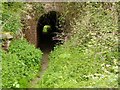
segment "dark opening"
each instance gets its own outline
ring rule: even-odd
[[[58,42],[60,41],[53,40],[53,36],[54,37],[56,32],[60,32],[60,30],[58,28],[59,24],[59,20],[57,19],[61,16],[60,15],[58,12],[54,11],[51,11],[47,13],[42,15],[39,19],[38,22],[37,29],[37,33],[38,47],[39,48],[44,52],[46,51],[50,51],[53,50],[54,47],[57,42]],[[43,32],[43,30],[46,25],[51,27],[48,29],[47,28],[47,32]]]

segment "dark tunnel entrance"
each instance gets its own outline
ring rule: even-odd
[[[51,49],[52,51],[57,42],[58,42],[60,41],[53,40],[53,36],[54,38],[56,34],[54,33],[58,32],[56,33],[60,33],[60,30],[58,28],[59,24],[59,20],[57,19],[61,16],[60,15],[58,12],[54,11],[51,11],[47,13],[42,15],[39,19],[38,22],[37,29],[37,33],[38,47],[39,48],[44,52],[49,51],[50,53]]]

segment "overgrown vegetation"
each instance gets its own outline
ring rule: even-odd
[[[96,88],[97,87],[118,87],[118,81],[117,83],[118,77],[118,71],[117,60],[111,61],[114,63],[109,64],[109,60],[100,60],[102,59],[98,54],[97,56],[94,52],[89,52],[89,55],[87,51],[80,47],[76,47],[60,46],[62,47],[57,47],[54,52],[52,52],[50,56],[50,60],[49,67],[45,74],[43,78],[40,82],[38,87],[43,88],[49,87],[50,88],[71,88],[92,87]],[[114,54],[112,53],[107,53],[110,54]],[[96,55],[96,57],[94,56]],[[105,59],[107,59],[106,57]]]
[[[26,40],[22,40],[20,39],[18,40],[13,40],[9,49],[9,52],[7,53],[3,51],[2,54],[2,84],[3,88],[24,88],[28,87],[28,85],[29,81],[33,79],[37,74],[39,70],[40,72],[40,64],[41,66],[40,62],[42,61],[40,61],[42,57],[42,52],[34,47],[34,46],[29,44]]]
[[[18,38],[13,40],[10,45],[8,52],[2,50],[1,52],[2,54],[2,87],[5,88],[27,88],[29,84],[30,81],[35,78],[39,71],[40,71],[41,67],[42,52],[38,49],[36,49],[34,45],[29,44],[26,39],[21,38],[19,38],[23,36],[21,36]],[[1,26],[2,32],[8,32],[13,33],[16,37],[22,29],[23,26],[21,22],[21,17],[23,13],[24,11],[25,13],[25,3],[19,2],[6,2],[2,3],[2,19],[1,17],[2,24],[2,28]]]
[[[22,27],[21,20],[21,13],[23,12],[24,8],[24,3],[20,2],[8,2],[10,3],[5,2],[3,3],[2,4],[2,19],[1,17],[2,25],[1,30],[4,31],[16,33],[19,29],[20,31]]]
[[[98,3],[96,2],[92,3],[88,2],[80,3],[62,3],[64,8],[64,9],[60,18],[60,25],[65,24],[61,29],[68,38],[63,45],[56,46],[49,56],[49,66],[42,78],[40,82],[34,87],[45,88],[80,88],[84,87],[85,88],[89,87],[98,88],[104,87],[117,88],[119,83],[118,82],[118,73],[119,75],[118,66],[119,66],[118,59],[118,13],[119,3]],[[34,46],[29,44],[26,40],[18,39],[20,40],[13,40],[9,49],[9,52],[2,51],[2,82],[4,88],[23,88],[28,87],[30,79],[31,81],[40,69],[40,61],[42,56],[42,52],[34,47]],[[41,3],[31,3],[24,6],[25,3],[19,3],[15,2],[13,3],[3,3],[2,24],[2,30],[11,32],[15,33],[22,28],[21,19],[21,14],[26,6],[28,6],[27,12],[31,12],[36,13],[43,13],[44,11]],[[36,16],[36,20],[37,18],[39,16]]]
[[[71,10],[76,10],[77,13],[71,15],[72,16],[76,15],[76,17],[70,22],[71,28],[71,39],[69,40],[64,44],[55,48],[55,49],[50,55],[50,60],[49,67],[42,79],[39,83],[37,87],[45,88],[49,87],[50,88],[60,88],[60,87],[64,88],[68,88],[95,87],[93,88],[100,87],[118,87],[118,37],[117,39],[118,33],[117,34],[118,28],[118,19],[117,4],[115,3],[73,3],[69,3],[67,8],[69,17]]]

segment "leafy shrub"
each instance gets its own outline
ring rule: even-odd
[[[23,6],[24,8],[24,3],[20,2],[3,2],[2,5],[2,18],[0,20],[2,21],[2,25],[1,29],[4,31],[16,33],[16,31],[20,30],[22,27],[21,18],[21,14],[24,9]]]
[[[20,40],[13,40],[9,49],[9,52],[7,53],[4,52],[2,55],[2,76],[3,88],[17,88],[21,87],[22,88],[26,88],[28,86],[28,82],[35,77],[40,69],[40,61],[42,56],[42,52],[40,50],[36,49],[35,48],[34,46],[29,44],[26,40],[22,40],[18,39]]]
[[[23,66],[21,61],[20,61],[16,55],[17,54],[12,54],[8,53],[4,54],[6,53],[1,53],[3,54],[2,57],[3,61],[2,59],[2,81],[4,89],[5,87],[9,88],[14,87],[18,87],[16,88],[20,87],[18,81],[20,78],[21,80],[21,74],[22,76],[23,72],[20,72],[24,70],[24,66]],[[16,83],[15,85],[13,84]]]
[[[39,58],[42,57],[41,54],[40,50],[37,49],[33,46],[35,45],[31,45],[25,40],[16,40],[12,42],[10,47],[9,50],[11,53],[16,53],[16,55],[20,58],[18,59],[23,60],[23,62],[29,66],[30,69],[31,65],[36,65],[36,63],[39,63]]]

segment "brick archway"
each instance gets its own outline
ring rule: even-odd
[[[28,19],[26,20],[25,21],[25,22],[27,25],[26,24],[25,29],[23,33],[25,34],[25,37],[29,42],[30,43],[36,46],[37,47],[39,47],[40,44],[39,41],[38,26],[38,22],[40,18],[41,17],[43,17],[41,16],[47,14],[52,11],[59,13],[57,12],[62,13],[63,9],[65,9],[61,6],[62,4],[61,3],[57,3],[51,2],[53,3],[42,3],[44,4],[43,9],[44,7],[44,13],[40,13],[38,14],[37,12],[37,16],[36,14],[34,15],[33,16],[30,12],[29,16],[28,14],[26,18]]]

